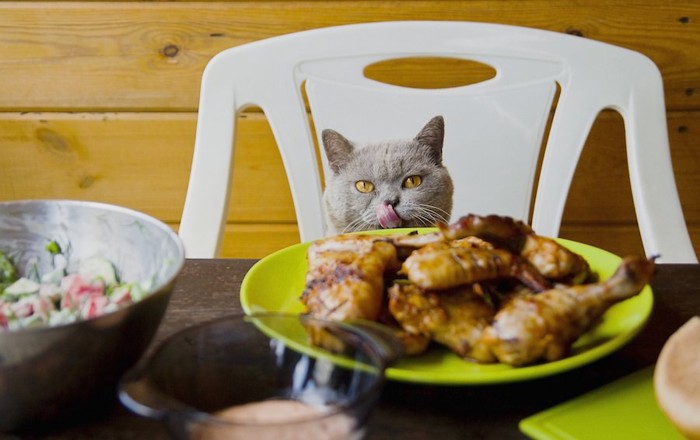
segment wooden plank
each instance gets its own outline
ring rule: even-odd
[[[97,114],[0,114],[0,157],[5,158],[0,175],[0,199],[7,200],[34,198],[63,198],[102,201],[126,206],[146,212],[166,221],[179,222],[186,193],[194,141],[196,114],[189,113]],[[242,117],[239,126],[240,145],[234,156],[235,171],[232,189],[230,222],[295,222],[293,205],[282,163],[267,122],[260,114]]]
[[[609,225],[563,224],[560,233],[561,237],[591,245],[608,251],[620,256],[631,255],[645,255],[639,231],[636,225]]]
[[[611,252],[619,256],[634,255],[645,255],[638,229],[635,225],[602,225],[598,224],[592,225],[570,225],[564,224],[560,232],[561,237],[589,244]],[[696,255],[700,256],[700,228],[697,225],[689,227],[689,231],[694,247]]]
[[[276,224],[262,223],[246,224],[230,223],[225,226],[221,253],[220,258],[262,258],[277,251],[296,244],[300,242],[297,224]],[[180,223],[167,223],[176,233]]]
[[[196,115],[192,113],[22,114],[0,114],[0,157],[4,158],[0,175],[0,200],[48,197],[97,200],[124,205],[149,213],[166,221],[179,222],[185,195],[193,145]],[[629,187],[621,118],[606,113],[595,124],[574,180],[564,217],[565,223],[633,224],[635,219]],[[267,122],[261,114],[245,114],[240,120],[229,220],[235,223],[295,223],[295,215],[283,167]],[[700,224],[700,172],[700,112],[669,114],[670,139],[678,187],[687,220],[692,224]]]
[[[591,222],[616,223],[634,222],[635,218],[626,159],[623,121],[617,113],[609,112],[599,117],[593,127],[581,157],[570,191],[563,221],[576,222]],[[668,120],[671,153],[678,190],[686,219],[692,223],[698,223],[700,219],[700,148],[700,128],[696,125],[700,119],[700,113],[694,112],[669,113]]]
[[[0,182],[0,195],[2,199],[61,198],[104,201],[139,209],[164,220],[179,219],[184,199],[192,152],[193,134],[193,115],[171,114],[166,115],[108,114],[5,114],[0,117],[0,157],[4,157]]]
[[[222,248],[222,256],[226,258],[261,258],[283,248],[299,243],[299,234],[296,224],[230,224],[225,228],[224,242]]]
[[[512,24],[564,32],[618,45],[645,53],[660,66],[665,82],[668,107],[672,109],[700,109],[700,49],[699,2],[692,0],[661,2],[648,0],[631,3],[594,0],[587,2],[542,0],[514,1],[445,1],[399,1],[393,2],[349,1],[115,2],[0,2],[0,111],[71,111],[94,110],[194,111],[197,106],[200,77],[206,62],[216,53],[226,48],[272,36],[318,27],[360,22],[419,19],[435,20],[452,19]],[[448,82],[454,79],[445,71],[443,79]]]

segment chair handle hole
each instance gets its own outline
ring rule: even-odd
[[[365,77],[382,83],[404,87],[422,89],[440,89],[467,86],[490,80],[496,76],[496,70],[491,66],[477,61],[448,57],[406,57],[381,61],[366,66],[363,72]]]

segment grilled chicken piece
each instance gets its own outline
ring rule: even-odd
[[[483,342],[497,358],[500,362],[512,365],[523,365],[542,359],[550,361],[561,359],[577,339],[595,325],[598,319],[614,304],[638,294],[650,280],[654,269],[653,259],[646,259],[639,257],[627,257],[621,264],[611,278],[603,282],[569,287],[557,288],[537,294],[516,296],[505,304],[497,313],[492,324],[485,330]]]
[[[392,331],[394,335],[400,342],[403,347],[403,354],[411,356],[421,354],[427,350],[431,342],[430,338],[424,335],[416,333],[412,333],[404,329],[397,321],[389,310],[388,295],[385,295],[384,300],[378,321]]]
[[[394,245],[377,235],[342,235],[316,241],[309,247],[307,255],[309,267],[306,278],[306,286],[301,298],[302,303],[306,306],[307,312],[315,317],[336,320],[359,319],[374,320],[378,318],[384,293],[384,274],[388,271],[396,271],[400,266]]]
[[[308,269],[305,289],[301,297],[307,313],[316,318],[340,321],[358,319],[374,321],[379,317],[384,297],[384,274],[388,271],[395,272],[400,266],[394,245],[381,237],[374,235],[361,235],[347,234],[319,240],[311,244],[307,252]],[[343,353],[345,347],[342,341],[325,329],[309,324],[306,328],[311,343],[335,352]]]
[[[434,232],[423,234],[419,234],[416,232],[405,234],[391,234],[384,236],[388,239],[396,246],[398,258],[402,261],[411,254],[415,250],[429,244],[440,243],[446,243],[443,235],[439,232]]]
[[[553,239],[537,235],[529,226],[524,223],[505,216],[490,215],[482,216],[472,214],[462,217],[452,224],[438,224],[439,228],[446,240],[454,240],[469,236],[476,236],[519,255],[536,268],[541,275],[551,280],[576,284],[591,281],[591,273],[589,265],[583,257],[563,247]]]
[[[529,235],[534,233],[530,226],[522,222],[506,216],[490,215],[483,216],[475,214],[469,214],[458,219],[457,221],[450,224],[440,223],[437,225],[446,240],[454,240],[469,236],[475,236],[517,253],[521,250],[524,245],[525,238]]]
[[[532,234],[526,237],[525,243],[519,254],[531,264],[546,278],[560,283],[571,284],[581,284],[591,282],[595,280],[587,261],[582,256],[569,250],[550,238]]]
[[[535,291],[539,291],[549,288],[549,282],[541,276],[537,270],[522,259],[508,251],[500,249],[492,249],[468,246],[453,246],[437,243],[425,246],[415,251],[404,261],[401,272],[406,274],[409,280],[423,290],[441,290],[481,281],[512,277],[517,279]]]
[[[400,260],[404,260],[414,251],[428,245],[437,246],[466,247],[472,248],[493,249],[493,244],[474,236],[468,236],[454,240],[447,240],[441,231],[421,234],[414,232],[406,234],[389,234],[383,236],[394,244],[397,249],[397,254]]]
[[[463,286],[453,290],[438,292],[424,292],[413,284],[395,283],[389,290],[389,310],[397,321],[409,334],[420,335],[433,340],[448,347],[460,356],[480,362],[494,362],[494,358],[488,347],[481,343],[482,333],[494,317],[495,309],[473,290],[473,286]]]
[[[392,331],[394,335],[400,342],[403,347],[403,354],[410,356],[420,355],[426,351],[430,345],[431,341],[430,337],[420,334],[408,332],[397,324],[386,326]]]

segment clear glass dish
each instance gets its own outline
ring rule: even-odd
[[[367,419],[376,403],[384,383],[386,366],[401,354],[401,344],[384,327],[371,323],[346,323],[318,320],[305,316],[285,314],[264,314],[252,316],[232,315],[181,331],[160,345],[154,354],[125,375],[120,385],[120,401],[134,413],[160,420],[165,424],[174,438],[217,439],[358,439],[364,436]],[[294,343],[308,337],[309,331],[322,339],[332,350]]]

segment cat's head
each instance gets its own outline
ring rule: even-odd
[[[328,129],[323,131],[322,138],[331,173],[327,176],[324,200],[330,232],[335,233],[386,228],[432,226],[438,221],[449,221],[452,208],[453,184],[448,172],[442,162],[442,154],[444,134],[444,121],[442,116],[436,116],[428,122],[413,139],[391,140],[358,145],[350,141],[336,131]]]

